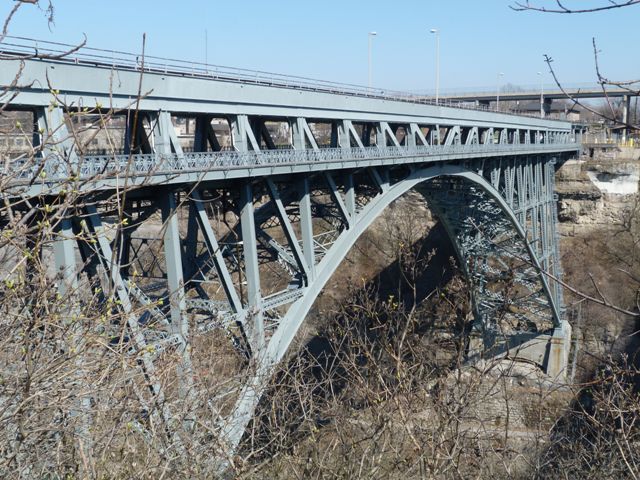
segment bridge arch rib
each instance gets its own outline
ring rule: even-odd
[[[545,271],[557,276],[554,239],[546,238],[543,248],[536,248],[534,244],[544,240],[533,235],[544,236],[531,213],[527,214],[522,197],[519,205],[512,196],[511,187],[495,178],[486,179],[479,170],[483,166],[480,161],[474,168],[460,164],[440,164],[411,169],[405,177],[385,187],[350,219],[349,223],[315,267],[315,275],[305,288],[301,297],[292,304],[258,358],[255,374],[251,382],[244,387],[225,430],[226,442],[233,449],[240,440],[274,368],[284,357],[317,297],[355,243],[390,204],[411,190],[419,188],[428,201],[430,207],[443,223],[451,239],[472,292],[472,302],[477,329],[482,335],[487,347],[495,346],[500,337],[520,337],[520,341],[529,340],[543,333],[562,328],[558,291],[549,284]],[[524,173],[511,172],[508,167],[500,174],[515,181]],[[549,204],[554,201],[552,196],[538,199],[541,204]],[[549,159],[537,158],[538,163],[550,163]],[[522,179],[519,190],[528,188]],[[509,340],[500,347],[509,350]],[[536,161],[529,165],[535,171]],[[383,172],[382,176],[389,178],[389,172]],[[545,359],[539,356],[541,366]]]
[[[10,178],[0,195],[27,216],[36,211],[37,222],[62,197],[61,220],[49,233],[55,273],[48,272],[61,295],[88,310],[98,305],[110,321],[87,326],[87,333],[100,335],[108,344],[104,354],[124,355],[135,373],[121,383],[133,392],[133,407],[125,413],[131,427],[147,438],[152,429],[178,457],[191,446],[209,450],[213,433],[226,450],[217,459],[233,454],[276,366],[285,355],[318,294],[359,237],[393,200],[419,187],[447,229],[470,284],[477,325],[487,345],[499,344],[505,333],[540,339],[548,329],[567,338],[560,287],[541,272],[559,276],[553,186],[553,155],[572,155],[581,148],[572,136],[577,130],[569,123],[479,110],[453,108],[412,96],[380,95],[358,89],[241,77],[194,75],[194,71],[144,71],[145,94],[141,98],[139,61],[118,65],[79,59],[30,58],[9,59],[0,76],[11,92],[11,108],[32,113],[32,158],[8,158]],[[91,151],[87,139],[112,126],[120,139],[105,152]],[[283,273],[273,285],[264,273],[264,262],[276,263]],[[100,393],[80,399],[80,408],[101,403]],[[215,229],[209,212],[221,204],[222,209]],[[93,293],[88,301],[74,299],[79,290]],[[15,72],[19,71],[26,89],[15,85]],[[87,121],[93,115],[100,118],[100,128]],[[551,350],[536,361],[546,364]],[[566,346],[553,355],[566,355]],[[185,135],[176,127],[181,119]],[[114,121],[102,126],[103,117]],[[116,71],[118,84],[110,81]]]

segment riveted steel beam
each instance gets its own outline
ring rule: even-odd
[[[307,148],[307,141],[312,150],[318,150],[319,148],[316,140],[305,118],[298,117],[289,124],[291,124],[293,143],[293,148],[299,150],[303,150]]]
[[[238,115],[230,117],[230,122],[233,144],[236,150],[240,152],[246,152],[250,150],[256,151],[260,150],[259,144],[252,129],[247,115]]]
[[[243,254],[245,269],[244,273],[247,284],[247,300],[246,309],[250,331],[249,337],[251,346],[255,354],[264,348],[265,342],[264,320],[263,315],[258,256],[256,228],[255,224],[253,190],[251,183],[247,181],[240,186],[240,214],[243,248]]]
[[[56,233],[56,237],[53,246],[54,258],[58,283],[58,292],[64,297],[76,293],[78,286],[77,277],[78,267],[75,256],[75,246],[76,242],[70,219],[64,217],[59,223]]]
[[[445,139],[445,145],[457,145],[461,143],[461,131],[460,126],[455,126],[450,127]]]
[[[210,256],[213,258],[215,269],[231,308],[234,313],[238,313],[242,311],[242,306],[241,301],[234,286],[231,276],[225,262],[220,248],[210,223],[203,204],[202,196],[198,190],[194,190],[191,194],[191,207],[195,212],[195,218],[197,219],[198,225],[201,231]]]
[[[409,126],[408,143],[409,146],[417,146],[417,143],[416,139],[419,139],[421,145],[430,145],[426,138],[419,125],[415,123],[411,123]]]
[[[287,214],[279,192],[277,187],[271,179],[267,178],[266,181],[270,196],[276,207],[276,212],[288,242],[299,268],[307,279],[307,283],[310,275],[309,269],[309,265],[306,260]]]
[[[182,254],[181,243],[178,225],[177,208],[176,200],[174,192],[168,192],[164,194],[161,203],[162,217],[164,226],[163,241],[167,275],[170,309],[171,307],[171,320],[176,329],[176,333],[178,333],[186,339],[188,335],[188,324],[184,315],[185,305],[184,280],[182,266]]]
[[[316,262],[315,243],[313,233],[313,220],[311,206],[311,200],[309,180],[306,176],[300,180],[299,204],[300,212],[300,226],[301,230],[304,255],[305,260],[309,270],[308,272],[310,281],[315,280]]]
[[[379,122],[376,126],[377,147],[385,147],[388,145],[387,138],[393,146],[400,147],[400,143],[399,143],[395,134],[387,122]]]
[[[326,182],[328,186],[329,192],[332,199],[336,205],[341,218],[346,226],[350,225],[349,215],[348,211],[341,194],[331,174],[327,172],[323,175]]]

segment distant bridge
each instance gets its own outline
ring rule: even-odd
[[[605,93],[602,86],[598,84],[585,84],[578,86],[569,85],[562,90],[557,86],[532,88],[528,87],[518,91],[498,91],[497,87],[492,90],[445,92],[439,95],[443,101],[468,102],[474,101],[483,102],[495,102],[498,94],[500,100],[513,101],[521,101],[525,100],[536,101],[540,101],[541,95],[546,99],[553,100],[573,98],[580,99],[604,98],[609,97],[615,98],[636,96],[638,93],[632,90],[619,87],[612,88],[607,86]]]
[[[65,297],[100,284],[97,296],[121,312],[129,334],[123,337],[114,326],[113,337],[138,359],[149,389],[137,391],[145,411],[169,424],[168,441],[179,447],[182,428],[195,428],[188,419],[197,416],[233,453],[273,372],[284,357],[315,300],[354,243],[390,203],[418,185],[449,234],[470,287],[477,330],[489,350],[532,359],[551,375],[560,375],[568,356],[570,328],[564,317],[561,287],[550,279],[561,276],[556,231],[555,167],[581,150],[580,133],[567,122],[429,104],[406,97],[376,95],[357,89],[244,72],[240,75],[207,66],[131,56],[91,52],[63,58],[27,58],[33,48],[4,45],[0,84],[9,87],[2,98],[10,100],[9,110],[31,112],[35,126],[30,134],[37,156],[14,155],[4,161],[2,200],[27,213],[29,206],[61,204],[73,191],[77,197],[51,232],[59,292]],[[215,377],[228,368],[212,368],[202,350],[206,336],[227,341],[241,375],[210,385],[208,404],[199,405],[192,395],[203,381],[201,371]],[[125,124],[123,150],[109,155],[88,155],[82,133],[93,132],[94,124],[118,118]],[[173,126],[179,117],[194,122],[193,151],[186,154]],[[175,388],[168,389],[157,373],[159,362],[175,362]],[[226,149],[211,121],[227,125],[233,149]],[[132,415],[131,424],[145,436],[148,420]],[[103,118],[88,125],[73,120],[88,114]],[[285,144],[273,135],[274,124],[287,132]],[[55,54],[55,48],[39,46],[39,53]],[[2,218],[0,224],[11,227],[11,219]],[[177,411],[184,425],[176,427]]]
[[[631,98],[638,95],[638,91],[633,89],[621,87],[608,87],[604,88],[598,84],[584,84],[579,86],[569,85],[561,89],[555,85],[549,88],[526,88],[519,91],[500,91],[499,87],[492,91],[488,90],[467,92],[461,91],[440,94],[441,102],[452,104],[473,102],[480,106],[488,108],[492,103],[496,104],[500,101],[536,101],[542,103],[542,109],[545,116],[550,115],[553,100],[622,98],[622,124],[629,123],[629,115]]]

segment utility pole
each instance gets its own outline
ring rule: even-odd
[[[497,74],[497,85],[496,104],[496,112],[500,111],[499,110],[500,90],[500,78],[505,75],[503,74],[505,73],[501,72]]]

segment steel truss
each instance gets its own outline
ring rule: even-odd
[[[142,375],[131,381],[140,401],[139,411],[131,413],[131,423],[145,438],[151,430],[164,432],[166,450],[181,450],[189,438],[205,450],[215,436],[222,460],[234,453],[274,370],[286,354],[315,299],[355,242],[392,201],[418,187],[449,233],[470,286],[477,328],[489,349],[503,338],[521,334],[567,336],[560,285],[550,279],[560,277],[554,189],[554,163],[577,150],[568,128],[497,128],[494,121],[454,124],[325,119],[331,128],[330,143],[321,149],[306,117],[278,117],[291,128],[288,148],[278,149],[260,115],[226,114],[235,150],[223,152],[207,115],[196,113],[195,153],[184,153],[166,110],[141,112],[149,119],[149,130],[127,124],[127,151],[124,155],[79,156],[64,125],[64,111],[55,107],[49,116],[42,107],[35,107],[36,143],[42,144],[42,164],[13,163],[14,184],[3,195],[8,199],[54,195],[72,186],[80,191],[82,201],[64,218],[57,233],[54,251],[61,293],[77,288],[82,277],[108,310],[124,320],[95,327],[108,337],[112,348],[131,358]],[[125,179],[136,188],[123,197],[117,192]],[[215,343],[222,353],[213,359],[207,353]],[[123,198],[117,209],[113,207],[113,198]],[[78,408],[84,413],[88,404],[84,399]],[[43,181],[32,181],[44,171]]]
[[[194,185],[168,190],[146,208],[160,212],[159,237],[148,247],[154,253],[155,278],[149,278],[139,268],[131,236],[141,225],[135,223],[119,227],[114,214],[95,207],[83,207],[67,220],[72,228],[55,252],[59,270],[81,272],[69,239],[74,237],[86,271],[104,293],[103,301],[121,312],[127,324],[112,326],[111,341],[137,361],[145,379],[137,388],[145,419],[131,418],[143,435],[151,422],[166,426],[168,444],[180,449],[182,430],[192,430],[204,407],[209,412],[208,431],[215,431],[230,453],[236,448],[274,369],[284,357],[314,300],[356,240],[390,203],[414,187],[419,189],[448,231],[471,288],[477,331],[483,335],[488,348],[500,338],[526,333],[532,336],[562,328],[561,291],[549,278],[560,277],[554,216],[553,157],[507,157],[466,163],[357,169],[313,175],[272,178],[227,185]],[[206,368],[199,351],[208,336],[227,342],[236,359],[231,361],[244,374],[220,382],[219,388],[211,389],[205,406],[197,396],[202,380],[193,374]],[[230,198],[228,225],[222,225],[212,214],[221,197]],[[173,371],[158,373],[157,362],[173,364]],[[168,394],[162,384],[174,383],[178,386]]]

